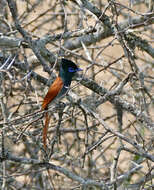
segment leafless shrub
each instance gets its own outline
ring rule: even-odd
[[[153,1],[134,0],[118,1],[110,0],[106,1],[98,0],[93,1],[83,0],[57,0],[50,1],[46,0],[26,1],[2,0],[0,4],[0,100],[1,151],[0,157],[2,165],[0,171],[0,185],[2,190],[19,189],[117,189],[153,189],[154,167],[153,125],[152,116],[154,115],[153,106],[154,101],[152,93],[154,80],[153,67],[154,62],[153,33],[154,14],[153,9]],[[48,111],[51,115],[50,128],[48,134],[48,151],[44,151],[42,143],[43,113],[41,109],[41,103],[47,88],[55,78],[60,59],[63,56],[74,61],[84,70],[83,74],[76,75],[71,89],[63,100],[66,104],[60,103],[56,107],[52,106]]]

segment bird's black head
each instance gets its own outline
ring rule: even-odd
[[[59,74],[60,76],[63,80],[63,82],[64,80],[66,84],[67,82],[69,86],[70,85],[72,78],[75,73],[79,71],[82,71],[82,69],[78,68],[76,64],[70,60],[68,60],[63,58],[61,59],[60,72]]]
[[[70,60],[69,60],[62,58],[61,63],[62,68],[65,72],[74,73],[78,71],[81,71],[81,69],[77,67],[77,65],[73,62]]]

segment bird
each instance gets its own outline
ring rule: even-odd
[[[42,107],[42,111],[47,110],[50,104],[60,100],[67,92],[69,90],[72,80],[72,78],[76,72],[81,71],[82,71],[82,69],[78,67],[75,63],[70,60],[63,58],[62,58],[60,62],[60,68],[58,77],[56,78],[49,88],[48,91],[43,100]],[[42,138],[45,151],[46,150],[47,144],[46,142],[48,129],[49,123],[49,116],[47,111],[45,114],[45,123],[43,129],[43,133]]]

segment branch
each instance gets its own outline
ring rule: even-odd
[[[121,139],[125,141],[134,147],[139,151],[135,152],[134,153],[146,158],[154,162],[154,156],[149,154],[145,152],[141,146],[131,139],[127,138],[127,137],[120,133],[115,131],[107,125],[103,119],[98,115],[100,114],[98,114],[89,108],[89,106],[85,104],[76,96],[75,96],[73,92],[71,97],[71,92],[70,94],[71,98],[70,100],[78,105],[78,103],[81,108],[85,110],[87,114],[92,115],[96,120],[100,122],[100,123],[106,130],[107,131],[113,134]]]
[[[0,157],[0,159],[1,161],[8,160],[15,162],[19,162],[21,164],[28,164],[28,165],[30,164],[42,167],[45,167],[47,169],[51,169],[55,171],[57,171],[71,179],[77,181],[81,184],[86,187],[87,186],[93,186],[91,185],[102,188],[102,190],[109,190],[108,186],[102,181],[98,182],[94,180],[90,179],[86,179],[79,176],[66,169],[59,166],[57,166],[48,162],[43,162],[39,160],[35,159],[31,159],[23,157],[17,157],[13,155],[8,153],[5,158]]]
[[[111,36],[114,35],[114,31],[112,29],[112,25],[110,22],[108,17],[100,10],[93,4],[87,0],[77,0],[76,2],[82,7],[86,9],[96,16],[103,24],[106,24],[103,26],[100,24],[96,25],[97,31],[98,32],[92,35],[87,35],[77,38],[74,40],[73,41],[69,40],[65,43],[64,47],[67,49],[71,50],[76,49],[82,47],[81,41],[82,42],[87,46],[88,46],[101,40]],[[153,20],[154,14],[153,12],[149,12],[151,13],[146,13],[141,16],[132,18],[130,24],[130,19],[124,21],[118,24],[121,29],[121,31],[124,31],[129,29],[133,29],[145,26],[154,24],[154,18]],[[138,42],[137,47],[147,52],[150,56],[154,57],[154,48],[152,48],[148,43],[144,49],[144,43],[139,43]],[[109,27],[104,27],[105,25]]]
[[[102,96],[102,100],[103,102],[108,101],[112,103],[114,105],[118,105],[123,109],[129,112],[135,116],[140,122],[146,125],[148,129],[152,130],[154,127],[153,123],[149,117],[144,113],[140,111],[140,109],[136,107],[136,106],[131,103],[127,102],[121,98],[117,96],[114,95],[116,94],[112,94],[112,91],[109,91],[105,88],[97,84],[97,83],[90,79],[84,77],[80,77],[77,79],[81,80],[80,83],[84,86],[88,88],[94,92]],[[114,90],[113,92],[115,93]],[[121,90],[121,87],[120,88]]]
[[[23,40],[24,39],[15,38],[6,36],[0,35],[0,47],[3,48],[15,48],[19,47]]]

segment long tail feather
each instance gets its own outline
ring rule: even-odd
[[[47,139],[47,135],[49,123],[50,119],[47,111],[45,114],[45,124],[43,130],[43,142],[44,148],[46,151],[47,143],[47,141],[46,143]]]

